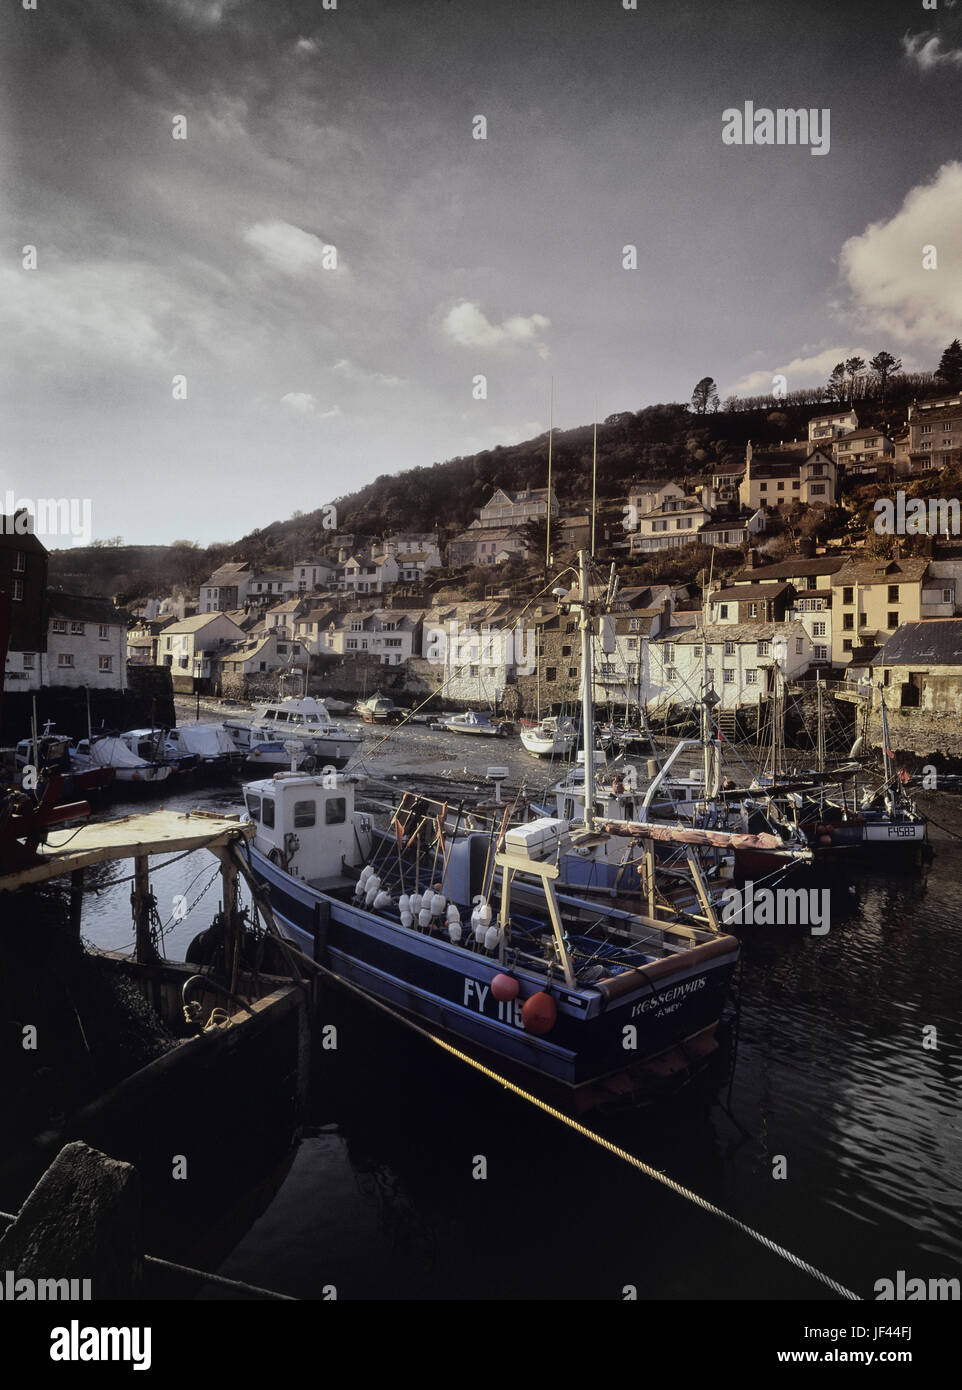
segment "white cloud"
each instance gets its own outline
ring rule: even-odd
[[[926,32],[916,34],[905,34],[902,39],[903,52],[908,60],[915,63],[921,71],[926,72],[941,67],[962,67],[962,49],[950,49],[942,51],[942,37]]]
[[[295,50],[300,53],[311,55],[318,51],[318,44],[313,38],[307,37],[300,37],[295,46]]]
[[[203,27],[214,28],[221,24],[227,12],[239,4],[241,0],[165,0],[169,7],[184,18]]]
[[[297,392],[287,392],[281,399],[281,404],[286,406],[298,413],[309,415],[316,413],[316,399],[311,393]]]
[[[298,276],[324,273],[331,277],[340,276],[342,272],[341,257],[337,255],[337,269],[325,269],[325,248],[329,245],[313,234],[280,219],[271,219],[252,224],[242,232],[244,242],[258,252],[269,266],[290,275]]]
[[[399,386],[405,383],[405,379],[378,371],[368,372],[359,367],[348,359],[340,359],[331,366],[330,370],[339,374],[349,381],[357,383],[391,387]]]
[[[962,163],[953,160],[940,168],[932,182],[911,188],[900,209],[888,220],[870,224],[862,234],[847,239],[840,253],[840,268],[852,301],[848,317],[861,334],[887,335],[896,343],[914,342],[932,350],[957,336],[962,318],[962,263],[953,253],[962,219]],[[935,247],[938,260],[938,269],[923,268],[923,247]]]
[[[849,345],[830,347],[804,357],[797,357],[784,364],[751,372],[736,382],[732,389],[736,393],[744,395],[759,395],[772,393],[774,375],[783,375],[786,379],[786,391],[791,391],[826,381],[837,363],[857,355],[869,360],[875,354],[862,347]]]
[[[461,300],[448,311],[442,322],[442,331],[460,346],[491,351],[510,350],[523,346],[533,345],[542,358],[548,355],[548,348],[540,338],[550,324],[549,318],[537,313],[527,317],[516,315],[508,317],[499,326],[491,323],[476,302]]]
[[[313,394],[304,392],[287,392],[281,399],[281,404],[299,414],[310,416],[320,420],[332,419],[341,416],[340,407],[336,404],[329,409],[324,411],[318,410],[318,403],[316,398]]]

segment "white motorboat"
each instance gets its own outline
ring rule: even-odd
[[[300,765],[308,758],[315,758],[319,765],[344,766],[357,751],[364,740],[360,732],[333,722],[324,704],[312,697],[288,698],[256,705],[251,720],[226,719],[223,726],[238,749],[250,760],[259,761],[253,756],[260,745],[297,743],[301,747]]]
[[[510,725],[503,721],[496,721],[489,713],[481,711],[469,711],[443,720],[445,728],[451,732],[493,737],[507,737],[510,731]]]

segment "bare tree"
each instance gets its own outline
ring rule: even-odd
[[[691,399],[696,414],[703,415],[709,411],[717,411],[719,407],[719,399],[716,384],[713,378],[706,376],[699,381],[694,388]]]

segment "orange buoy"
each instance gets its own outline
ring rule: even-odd
[[[520,982],[512,976],[500,972],[491,981],[491,993],[496,1000],[504,1002],[510,1001],[516,998],[520,989]]]
[[[546,1034],[554,1027],[557,1017],[557,1007],[553,998],[547,992],[539,991],[528,998],[522,1007],[522,1024],[525,1030],[539,1036]]]
[[[818,839],[818,843],[823,846],[830,846],[834,843],[830,833],[819,835]]]

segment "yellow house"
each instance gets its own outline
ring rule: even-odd
[[[760,507],[789,508],[795,503],[835,505],[837,466],[830,454],[818,448],[805,458],[797,454],[754,451],[750,442],[746,448],[746,467],[739,486],[739,497],[742,507],[755,510]]]
[[[832,576],[832,662],[837,665],[848,664],[854,651],[865,646],[883,646],[891,634],[902,624],[919,620],[921,616],[922,588],[929,562],[924,556],[890,560],[878,557],[849,561]]]

